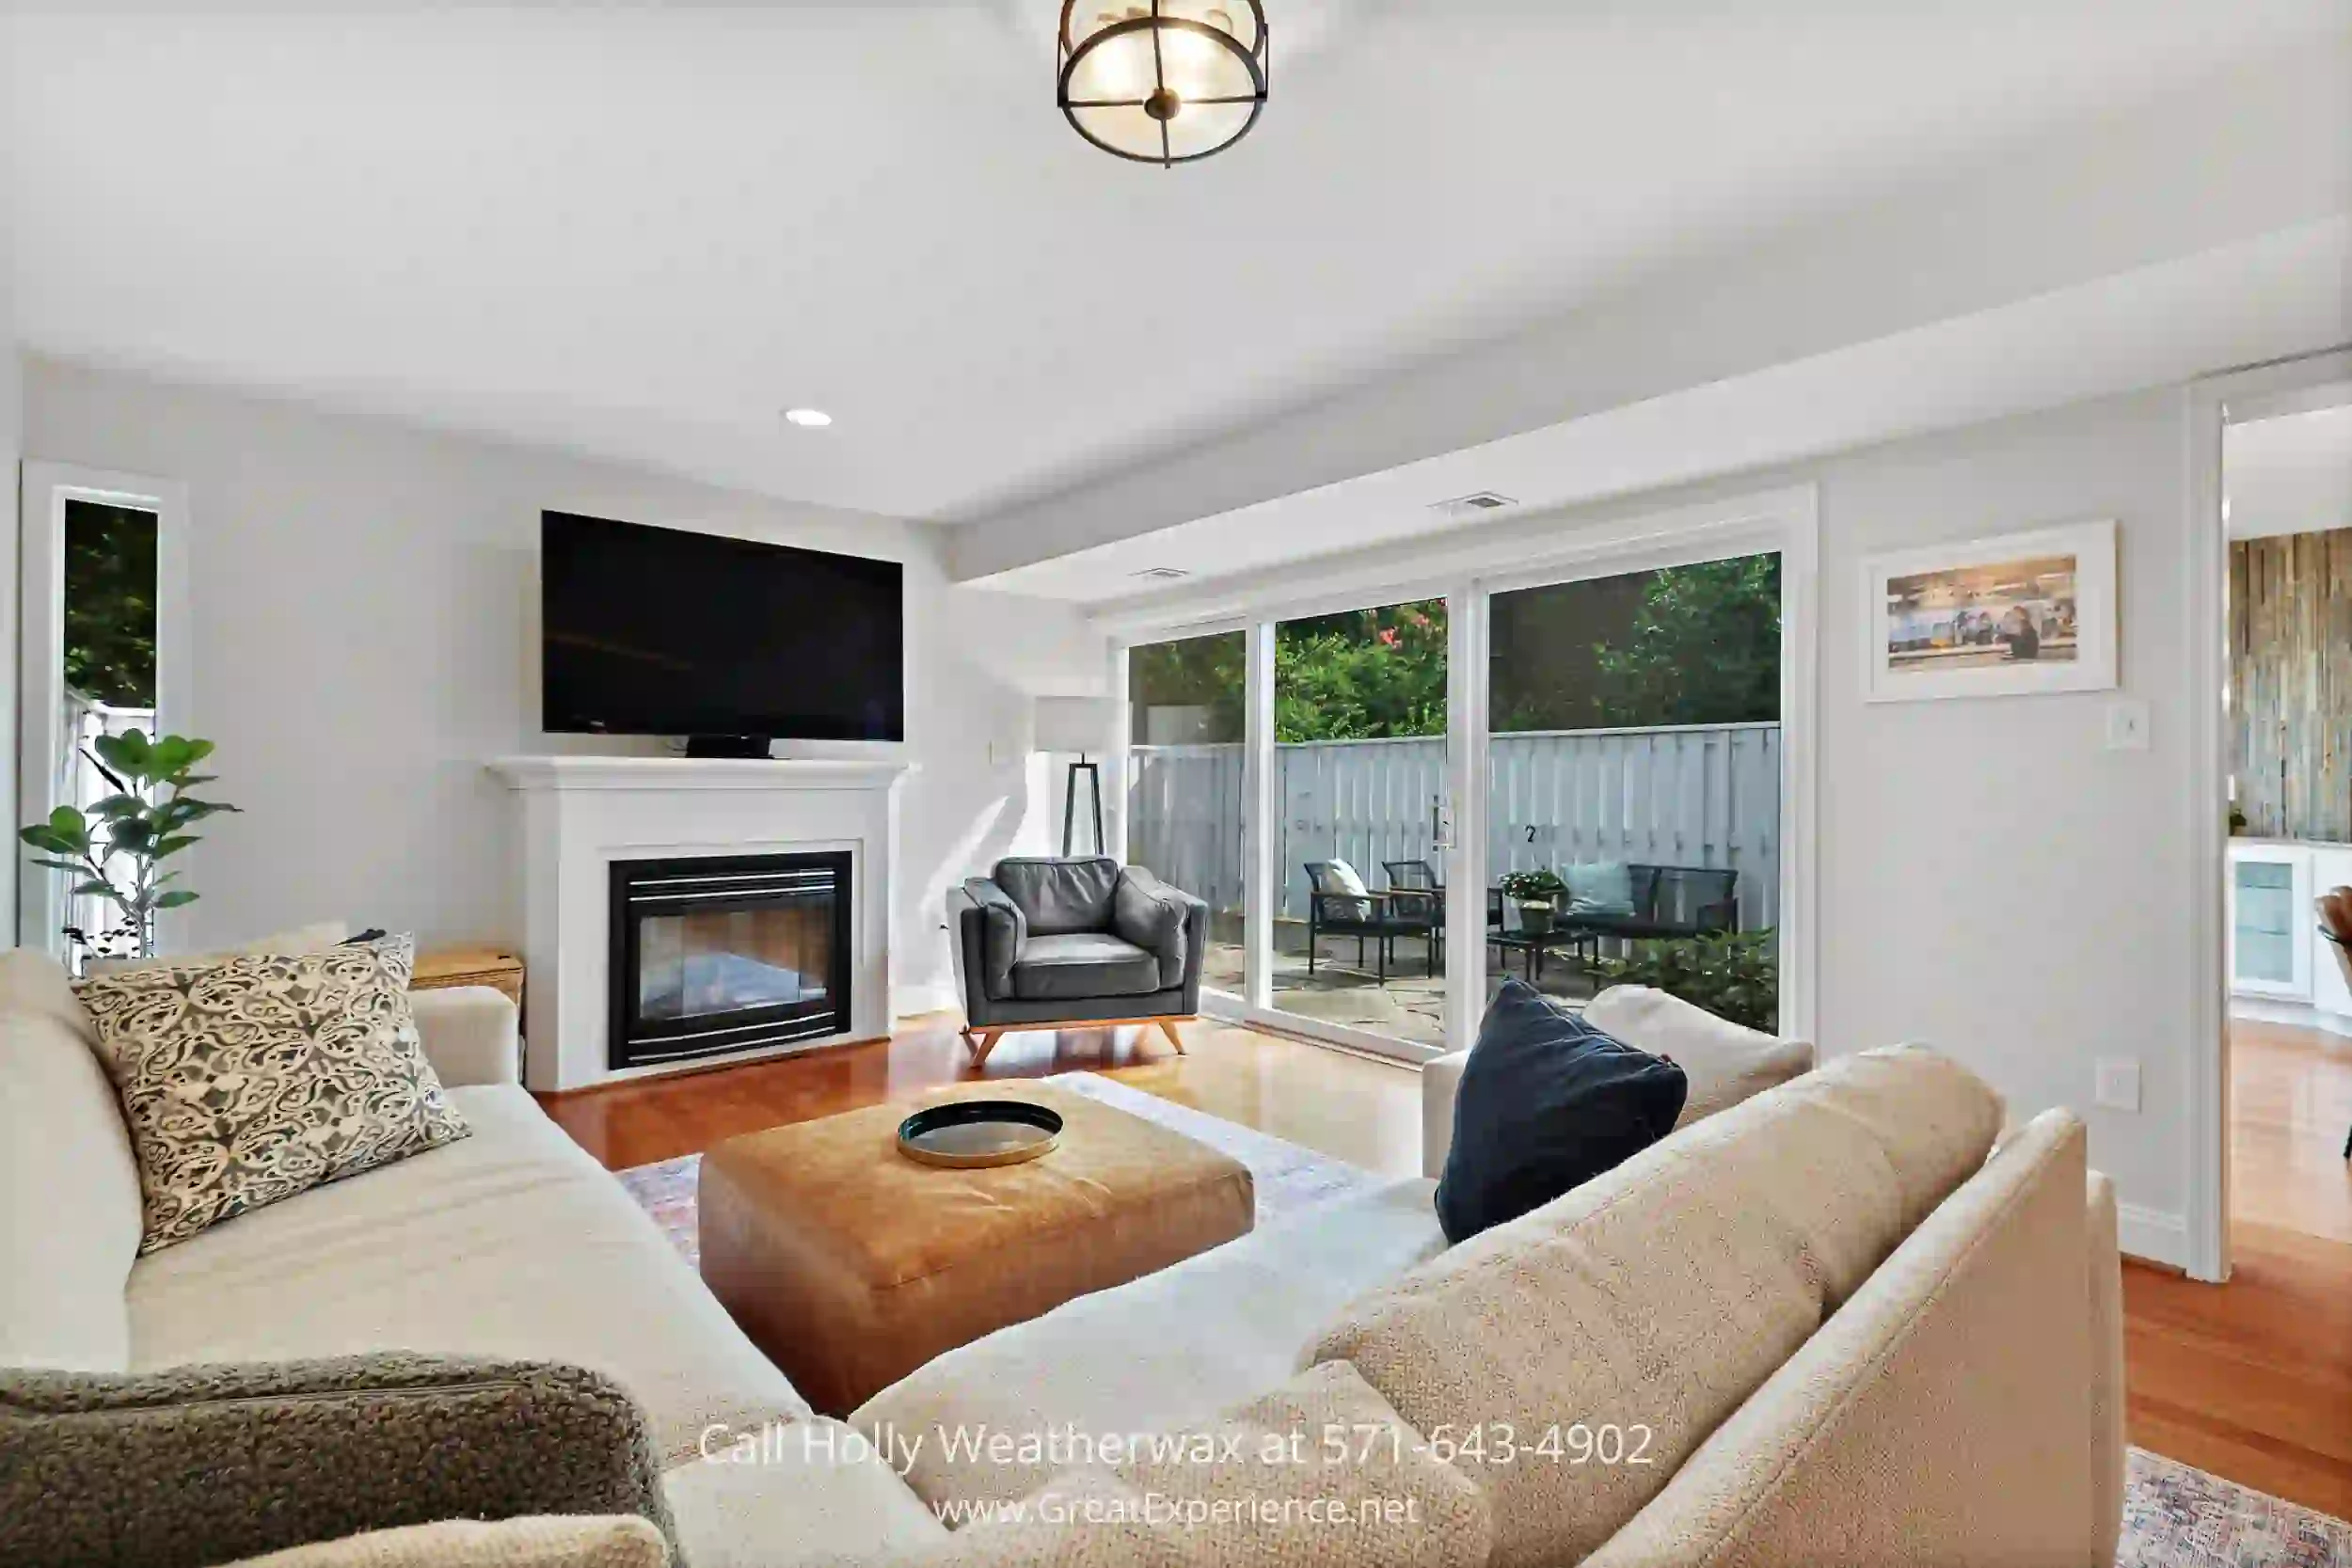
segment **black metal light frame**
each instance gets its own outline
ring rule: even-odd
[[[1168,167],[1211,157],[1232,147],[1255,127],[1267,101],[1270,78],[1270,38],[1261,0],[1223,0],[1228,7],[1246,5],[1256,19],[1256,50],[1244,48],[1235,37],[1207,23],[1162,14],[1162,0],[1150,0],[1150,14],[1115,23],[1089,36],[1083,44],[1073,45],[1071,24],[1080,3],[1101,4],[1104,0],[1063,0],[1058,47],[1057,102],[1074,130],[1094,147],[1122,159]],[[1255,87],[1251,95],[1184,100],[1167,88],[1160,34],[1172,29],[1202,35],[1241,59]],[[1073,100],[1071,95],[1072,77],[1079,62],[1105,40],[1147,29],[1153,33],[1153,91],[1141,98]],[[1173,155],[1167,124],[1187,103],[1244,103],[1251,104],[1249,118],[1232,137],[1201,152]],[[1086,128],[1075,112],[1078,108],[1139,108],[1158,121],[1162,153],[1157,157],[1131,152],[1104,142]],[[1175,106],[1166,115],[1152,106],[1155,98]]]

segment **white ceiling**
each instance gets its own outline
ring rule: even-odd
[[[2345,35],[2346,0],[1994,0],[1969,7],[1667,3],[1649,7],[1266,0],[1276,54],[1275,100],[1253,136],[1209,164],[1170,172],[1120,164],[1081,144],[1050,104],[1051,0],[970,0],[970,4],[389,11],[357,4],[236,16],[83,8],[16,16],[11,105],[22,336],[48,354],[289,393],[431,423],[580,449],[795,499],[898,515],[963,520],[1014,508],[1537,322],[1811,214],[1832,214],[2076,121]],[[777,414],[798,404],[831,410],[831,430],[791,431]]]
[[[2333,388],[2335,405],[2227,426],[2224,436],[2224,483],[2229,535],[2241,538],[2352,528],[2352,384]]]

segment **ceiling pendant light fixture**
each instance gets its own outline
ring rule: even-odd
[[[1058,50],[1057,102],[1074,129],[1090,143],[1120,157],[1168,166],[1205,158],[1232,145],[1254,126],[1267,99],[1270,57],[1266,24],[1261,0],[1063,0]]]

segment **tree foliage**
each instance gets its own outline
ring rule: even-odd
[[[1575,641],[1576,594],[1554,590],[1524,613],[1566,617],[1569,628],[1542,657],[1579,665],[1580,679],[1549,682],[1526,677],[1545,672],[1502,672],[1496,680],[1513,692],[1498,728],[1513,730],[1638,727],[1777,720],[1779,709],[1780,600],[1777,555],[1760,555],[1644,573],[1641,605],[1616,641]],[[1446,726],[1448,639],[1445,601],[1432,600],[1285,622],[1276,629],[1276,739],[1287,743],[1443,735]],[[1131,693],[1139,713],[1152,705],[1194,707],[1209,715],[1200,739],[1231,742],[1243,740],[1247,637],[1234,632],[1136,648],[1131,655]]]
[[[156,648],[156,516],[148,512],[79,500],[69,503],[65,537],[63,642],[63,673],[67,684],[96,701],[117,708],[152,709],[155,705]]]
[[[1596,648],[1601,677],[1597,704],[1598,723],[1612,727],[1766,721],[1779,719],[1781,609],[1777,553],[1661,569],[1651,574],[1645,602],[1626,646]]]
[[[1443,735],[1447,723],[1447,623],[1442,599],[1286,623],[1277,630],[1275,706],[1278,741],[1295,742]]]

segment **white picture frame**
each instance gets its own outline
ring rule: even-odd
[[[1864,684],[1867,702],[1891,702],[2115,689],[2119,684],[2116,522],[2104,519],[1868,556],[1862,563]]]

